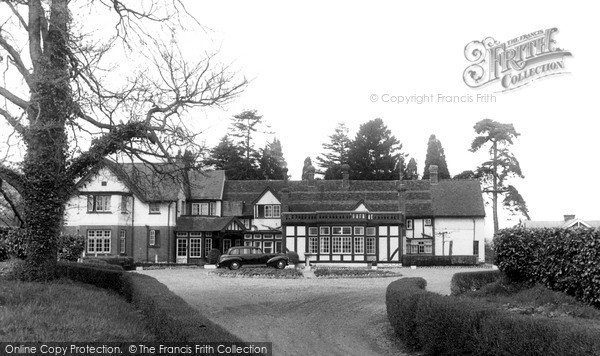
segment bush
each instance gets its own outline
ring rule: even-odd
[[[80,258],[85,248],[85,240],[83,236],[74,234],[65,234],[61,236],[59,244],[58,259],[60,260],[71,261],[75,262]]]
[[[221,255],[221,254],[220,250],[214,248],[210,250],[207,257],[207,262],[210,264],[216,264],[218,261]]]
[[[497,270],[490,270],[486,271],[464,272],[454,274],[451,280],[451,294],[454,295],[462,294],[468,291],[478,290],[488,284],[496,281],[501,278],[501,272]]]
[[[125,270],[131,270],[135,269],[135,265],[133,257],[125,256],[105,256],[97,257],[85,256],[82,260],[87,263],[96,264],[106,264],[119,266]]]
[[[24,259],[26,258],[27,244],[27,239],[26,230],[15,228],[11,228],[7,233],[4,239],[4,243],[8,252],[9,257]]]
[[[597,337],[599,326],[579,319],[565,320],[515,314],[478,300],[451,296],[443,296],[425,291],[425,281],[419,278],[408,278],[393,282],[387,287],[386,302],[388,318],[400,339],[414,351],[421,350],[427,355],[570,355],[595,355],[600,348],[600,341]]]
[[[295,266],[299,264],[299,254],[294,251],[288,251],[286,254],[289,260],[289,263],[295,265]]]
[[[567,293],[587,303],[600,306],[600,258],[600,230],[580,229],[527,229],[519,227],[500,230],[494,238],[494,244],[496,251],[496,263],[501,271],[512,281],[532,284],[539,283],[551,289]]]
[[[241,342],[241,340],[218,325],[209,320],[172,292],[163,284],[151,277],[134,273],[128,273],[124,275],[125,284],[124,296],[136,306],[145,316],[151,329],[157,337],[158,342]]]
[[[108,265],[104,267],[97,264],[88,264],[63,261],[58,261],[56,269],[56,275],[59,277],[65,277],[85,283],[94,285],[101,288],[111,289],[119,293],[121,293],[124,288],[122,278],[123,272],[122,268]]]
[[[258,268],[241,268],[237,270],[220,269],[212,272],[222,277],[230,277],[253,278],[273,278],[290,279],[303,278],[303,273],[294,269],[282,269],[282,270],[271,268],[260,267]]]
[[[461,256],[457,255],[451,256],[430,256],[408,255],[404,255],[402,258],[402,264],[405,266],[448,266],[452,265],[457,266],[470,266],[478,264],[477,256]]]
[[[10,257],[8,245],[6,244],[5,239],[4,239],[0,237],[0,262],[3,261],[8,260]]]

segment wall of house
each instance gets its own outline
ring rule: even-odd
[[[434,243],[435,255],[444,255],[448,256],[450,253],[450,242],[452,242],[452,255],[473,255],[474,249],[474,241],[479,241],[479,261],[482,262],[485,260],[484,251],[484,232],[485,222],[484,218],[436,218],[434,222],[436,234]],[[442,232],[447,232],[444,238],[440,233]]]
[[[256,203],[254,206],[254,218],[251,225],[256,226],[258,231],[276,229],[281,227],[281,218],[258,218],[257,211],[257,205],[281,205],[280,201],[268,190]]]

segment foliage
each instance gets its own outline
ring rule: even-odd
[[[124,276],[125,289],[122,294],[141,311],[158,341],[167,342],[235,342],[239,344],[242,340],[211,321],[189,305],[180,297],[176,295],[163,284],[151,277],[132,273]]]
[[[408,180],[415,180],[419,179],[418,169],[416,161],[414,158],[410,158],[409,162],[406,167],[403,177],[403,179]]]
[[[268,126],[264,124],[262,116],[258,115],[256,110],[246,110],[239,114],[235,115],[231,118],[232,124],[232,136],[238,139],[238,143],[241,148],[242,154],[242,158],[246,164],[242,167],[245,179],[265,179],[260,174],[258,163],[260,156],[259,152],[254,148],[254,137],[257,132],[264,133],[271,133],[262,129],[261,126],[265,126],[268,130]]]
[[[528,210],[524,199],[518,192],[516,188],[508,183],[508,179],[517,177],[524,178],[519,162],[508,148],[519,135],[512,124],[508,124],[500,123],[489,119],[485,119],[476,123],[474,127],[477,134],[471,145],[471,151],[475,152],[489,144],[488,152],[490,159],[482,163],[477,169],[476,176],[479,177],[483,184],[483,192],[492,196],[493,217],[494,225],[494,232],[497,232],[499,227],[498,218],[498,202],[499,196],[504,196],[503,204],[511,213],[515,214],[519,213],[529,219]]]
[[[438,165],[438,179],[450,179],[450,176],[443,147],[440,140],[439,141],[433,133],[429,138],[428,142],[423,177],[422,175],[422,179],[426,180],[430,178],[430,174],[429,169],[431,165]]]
[[[99,264],[90,264],[62,261],[57,263],[56,268],[56,276],[69,278],[76,281],[94,285],[101,288],[114,290],[118,293],[122,292],[124,286],[122,281],[123,269],[121,268],[116,269],[110,268],[106,268]]]
[[[12,257],[14,258],[25,259],[27,255],[27,235],[25,229],[20,229],[14,228],[8,230],[7,234],[4,236],[3,241],[9,258]],[[0,237],[0,241],[3,239]]]
[[[115,342],[124,342],[134,340],[145,342],[153,341],[154,337],[147,329],[144,320],[134,307],[119,296],[105,290],[63,279],[49,283],[27,283],[16,281],[3,280],[0,284],[0,308],[2,312],[2,321],[0,325],[0,333],[2,341],[9,340],[16,343],[48,341],[61,342],[72,342],[77,339],[100,343],[108,341]]]
[[[477,179],[479,178],[477,174],[471,170],[466,170],[454,176],[453,179]]]
[[[386,292],[386,304],[388,317],[399,338],[412,350],[421,350],[424,355],[507,355],[512,354],[541,355],[591,355],[600,348],[600,342],[597,337],[597,325],[590,322],[584,323],[580,320],[556,319],[537,316],[521,315],[504,310],[496,305],[479,300],[440,295],[425,291],[425,281],[420,278],[399,279],[389,285]]]
[[[207,262],[210,264],[216,264],[218,261],[221,255],[221,253],[219,249],[214,248],[210,250],[207,257]]]
[[[539,283],[551,289],[569,294],[584,302],[600,306],[600,250],[600,231],[588,229],[563,229],[559,228],[547,229],[527,229],[518,227],[500,230],[494,238],[494,245],[496,252],[496,263],[501,271],[513,282]]]
[[[317,268],[314,272],[315,276],[319,278],[370,278],[393,277],[399,277],[400,274],[390,271],[352,268],[353,269],[341,269],[321,268]]]
[[[415,255],[403,255],[402,258],[402,262],[404,266],[448,266],[452,265],[457,266],[472,266],[478,264],[477,256],[468,255],[466,256],[457,255],[449,256],[416,255]]]
[[[8,245],[6,244],[5,239],[1,238],[0,239],[0,262],[3,261],[7,260],[10,258],[9,249]]]
[[[349,128],[341,121],[336,127],[333,134],[329,136],[329,142],[322,144],[324,152],[316,160],[326,180],[337,179],[342,179],[341,165],[348,163],[351,141],[348,135],[349,133]]]
[[[451,294],[454,295],[462,294],[468,291],[477,290],[488,284],[496,281],[501,278],[501,273],[497,270],[489,270],[485,271],[465,272],[454,274],[451,280]]]
[[[60,260],[73,261],[77,261],[81,257],[82,253],[85,249],[85,240],[83,236],[74,234],[62,234],[59,242],[58,259]]]
[[[400,143],[387,127],[381,119],[375,119],[361,125],[354,141],[351,143],[348,155],[349,159],[348,163],[351,167],[350,174],[351,179],[370,180],[387,180],[398,179],[399,175],[396,169],[402,155],[400,151],[402,147]]]
[[[302,272],[295,269],[278,269],[265,267],[261,268],[253,268],[246,267],[236,270],[222,269],[216,270],[212,272],[222,277],[229,277],[252,278],[272,278],[293,279],[302,278],[303,276]]]
[[[83,258],[83,262],[95,264],[104,264],[114,266],[118,266],[125,270],[133,270],[135,267],[134,259],[130,256],[101,256],[97,257],[87,256]]]
[[[284,158],[281,143],[276,137],[271,143],[267,143],[265,147],[260,152],[259,165],[261,173],[264,179],[274,179],[281,180],[287,177],[283,177],[288,173],[284,173],[284,169],[287,169],[287,163]]]
[[[246,162],[243,158],[243,152],[241,147],[235,144],[228,135],[225,135],[215,147],[211,149],[208,157],[204,160],[204,164],[218,170],[224,170],[227,178],[231,180],[238,180],[245,179],[247,173],[246,170]]]
[[[299,263],[299,256],[297,252],[293,251],[288,251],[286,254],[289,260],[289,263],[295,265],[296,267]]]

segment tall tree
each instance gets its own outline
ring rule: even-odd
[[[350,146],[349,155],[350,175],[352,179],[373,180],[383,180],[398,179],[398,174],[396,168],[404,155],[400,151],[402,146],[384,123],[383,120],[378,118],[361,125],[354,140]]]
[[[429,169],[431,165],[438,165],[438,179],[450,179],[450,175],[449,173],[445,155],[444,150],[441,143],[433,133],[429,138],[428,143],[424,171],[422,179],[429,179]]]
[[[218,170],[224,170],[226,175],[227,179],[234,180],[252,179],[256,176],[253,175],[252,178],[247,178],[248,172],[246,172],[247,168],[242,147],[234,143],[229,136],[225,135],[215,147],[211,149],[208,157],[204,160],[204,164]]]
[[[418,169],[416,161],[414,158],[411,158],[408,163],[404,174],[404,179],[407,180],[417,180],[419,177],[418,173]]]
[[[316,159],[321,171],[324,175],[324,179],[342,179],[341,165],[348,163],[348,157],[351,140],[348,135],[349,131],[345,123],[341,122],[336,127],[333,134],[329,136],[329,142],[322,144],[322,146],[325,152]]]
[[[485,119],[476,123],[474,127],[475,132],[478,134],[472,142],[470,151],[475,152],[487,145],[490,159],[482,163],[477,169],[476,173],[480,178],[484,185],[483,190],[484,193],[491,195],[492,199],[493,212],[494,234],[498,231],[499,226],[498,215],[498,204],[499,196],[504,196],[503,202],[503,206],[509,210],[513,214],[519,213],[525,216],[529,220],[528,208],[525,201],[516,188],[508,183],[509,179],[515,177],[524,178],[520,165],[515,156],[510,152],[509,147],[520,134],[515,129],[513,124],[506,124],[497,122],[490,119]]]
[[[284,179],[285,178],[284,168],[287,168],[287,163],[284,158],[281,143],[276,137],[271,143],[267,143],[261,151],[261,155],[259,160],[261,173],[265,179]]]
[[[253,143],[254,136],[257,132],[264,133],[272,133],[264,130],[269,128],[264,122],[262,116],[258,115],[256,110],[246,110],[239,114],[233,116],[232,121],[232,136],[233,136],[239,139],[243,148],[245,158],[248,164],[255,164],[254,159],[257,155],[258,151],[254,147],[254,141]],[[265,125],[265,128],[260,127]]]
[[[4,120],[0,135],[4,141],[2,151],[14,150],[14,137],[21,140],[24,154],[14,154],[23,160],[8,161],[9,153],[0,162],[0,177],[21,195],[28,241],[27,260],[22,269],[22,278],[41,280],[53,278],[57,257],[57,246],[67,200],[75,191],[75,182],[87,174],[108,155],[121,154],[146,162],[152,161],[151,156],[173,162],[174,151],[179,147],[194,145],[196,133],[188,129],[188,108],[219,106],[236,96],[245,85],[245,81],[236,81],[226,66],[216,66],[212,55],[193,63],[184,59],[175,36],[184,18],[189,16],[180,0],[170,1],[166,5],[146,6],[140,2],[131,4],[118,0],[79,2],[64,0],[2,0],[0,4],[0,53],[7,81],[0,88],[0,96],[5,104],[0,107],[0,115]],[[99,14],[107,32],[95,31],[98,21],[89,21],[90,14]],[[131,63],[116,63],[115,57],[128,59]]]
[[[310,158],[309,156],[305,158],[303,165],[301,179],[303,180],[307,180],[308,178],[308,173],[309,167],[313,166],[312,165],[312,163],[311,156]]]

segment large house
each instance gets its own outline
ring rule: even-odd
[[[567,229],[582,228],[587,228],[592,229],[600,227],[600,220],[585,220],[578,218],[572,214],[565,214],[563,220],[551,221],[534,221],[526,220],[521,222],[521,225],[526,228],[563,228]]]
[[[479,183],[475,180],[438,180],[437,167],[432,166],[430,180],[399,180],[377,181],[349,180],[349,166],[343,166],[343,178],[339,180],[319,180],[314,178],[314,167],[306,180],[227,180],[223,171],[204,172],[188,171],[175,165],[164,165],[154,170],[141,164],[118,164],[107,160],[93,172],[78,183],[78,194],[70,200],[65,219],[65,231],[86,236],[86,255],[130,255],[137,261],[195,263],[205,258],[212,248],[224,251],[233,246],[257,246],[268,252],[296,251],[302,260],[308,258],[316,263],[354,264],[381,263],[400,264],[405,256],[474,256],[477,261],[484,261],[484,207]]]

